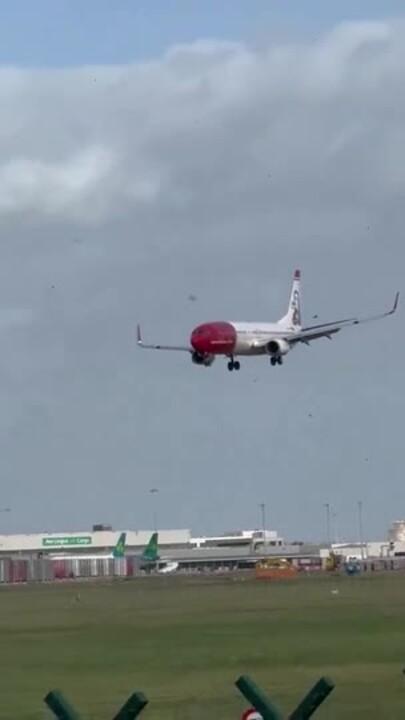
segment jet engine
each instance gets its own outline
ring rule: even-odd
[[[195,350],[192,354],[192,362],[195,364],[199,365],[206,366],[206,367],[211,366],[214,361],[215,357],[214,355],[206,354],[202,354],[196,351]]]
[[[273,339],[268,342],[266,346],[266,350],[268,354],[274,357],[280,357],[287,354],[290,349],[290,345],[286,340],[282,339]]]

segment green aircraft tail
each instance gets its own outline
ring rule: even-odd
[[[159,560],[158,549],[158,533],[154,532],[151,537],[147,545],[142,554],[142,560],[150,562],[155,562]]]
[[[114,558],[120,558],[124,557],[125,553],[126,535],[124,531],[119,537],[119,538],[114,548],[112,553]]]

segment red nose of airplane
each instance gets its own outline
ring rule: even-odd
[[[236,331],[232,324],[225,322],[214,322],[203,324],[195,328],[192,332],[190,342],[195,351],[201,354],[232,354],[235,348],[236,342]]]

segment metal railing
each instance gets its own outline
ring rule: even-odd
[[[243,675],[238,678],[235,684],[241,693],[263,720],[283,720],[283,715],[266,693],[248,676]],[[305,696],[294,711],[288,715],[288,720],[306,720],[311,717],[332,691],[334,687],[334,683],[326,677],[321,677]],[[81,720],[81,716],[59,690],[52,690],[43,700],[58,720]],[[146,706],[149,702],[143,693],[138,691],[133,693],[112,720],[134,720]]]

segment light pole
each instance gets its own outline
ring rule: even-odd
[[[363,548],[363,539],[362,518],[362,502],[360,499],[357,503],[358,515],[358,526],[359,538],[361,557],[362,561],[364,559]]]
[[[333,533],[334,541],[335,543],[339,543],[338,521],[338,513],[335,511],[332,512],[333,527],[334,531]]]
[[[154,532],[157,532],[157,515],[156,502],[153,498],[156,497],[157,493],[159,492],[157,488],[151,488],[150,491],[149,491],[152,497],[152,505],[153,523],[153,528]]]
[[[327,543],[329,547],[331,544],[331,540],[330,519],[330,504],[325,502],[324,506],[326,510],[326,523]]]
[[[267,546],[266,537],[266,508],[265,503],[261,502],[259,506],[261,510],[261,521],[262,525],[263,541],[263,546],[264,550]]]

